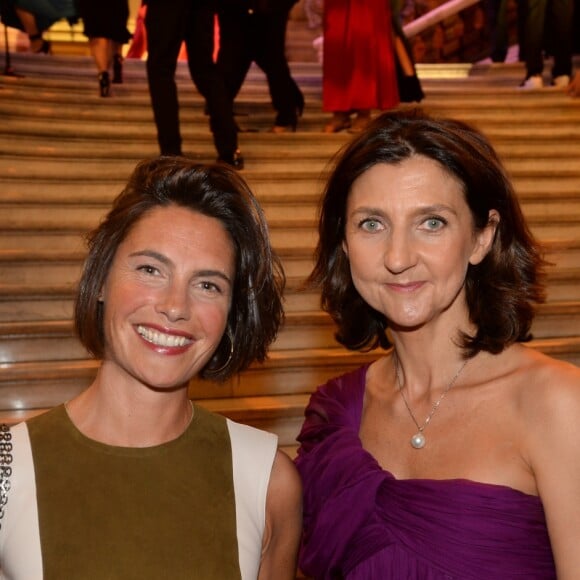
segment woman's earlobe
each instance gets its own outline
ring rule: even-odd
[[[490,210],[487,224],[477,235],[477,245],[469,260],[470,264],[475,265],[479,264],[487,255],[490,252],[494,242],[500,220],[500,216],[497,210]]]
[[[498,211],[494,209],[489,211],[488,223],[485,229],[489,230],[489,239],[487,244],[488,248],[486,253],[490,251],[493,244],[498,231],[498,227],[501,220],[500,215]]]

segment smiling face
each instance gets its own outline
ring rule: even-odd
[[[468,264],[478,264],[485,256],[493,240],[495,222],[480,231],[475,231],[472,216],[465,199],[461,183],[434,161],[424,156],[413,156],[395,165],[380,163],[368,169],[353,183],[347,204],[344,249],[349,259],[354,285],[365,301],[372,307],[386,316],[392,328],[417,328],[436,320],[444,313],[464,329],[469,319],[464,293],[464,283]],[[492,212],[492,221],[496,218],[496,212]]]
[[[179,387],[199,372],[208,361],[219,344],[226,327],[231,300],[235,270],[235,252],[229,236],[218,220],[179,206],[155,207],[137,222],[117,250],[103,289],[105,349],[103,368],[119,380],[135,380],[150,387],[164,389]]]

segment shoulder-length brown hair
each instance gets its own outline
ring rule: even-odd
[[[378,163],[397,164],[414,155],[421,155],[434,160],[461,183],[476,229],[483,229],[488,223],[490,209],[498,210],[500,221],[491,250],[480,264],[469,265],[465,283],[469,316],[477,328],[475,336],[460,335],[460,341],[469,357],[482,350],[497,354],[512,342],[528,340],[536,305],[544,301],[544,291],[541,281],[544,262],[537,244],[527,226],[512,185],[496,153],[484,135],[474,128],[460,121],[430,117],[418,108],[385,113],[377,117],[366,130],[352,141],[340,152],[327,182],[321,203],[319,226],[319,240],[316,251],[314,268],[308,282],[321,289],[322,307],[332,316],[338,327],[336,339],[349,349],[360,350],[391,346],[387,334],[388,320],[364,301],[353,285],[348,259],[342,247],[345,234],[346,209],[348,197],[354,182],[361,174]]]
[[[246,183],[239,174],[225,165],[202,165],[181,157],[159,157],[139,163],[102,223],[88,235],[88,254],[78,288],[75,305],[75,326],[78,337],[87,350],[97,358],[102,358],[105,350],[102,305],[98,299],[107,277],[117,249],[137,222],[154,207],[175,205],[184,207],[221,221],[235,248],[235,274],[231,306],[228,318],[227,331],[213,356],[201,372],[200,377],[223,380],[246,368],[254,361],[263,361],[283,319],[282,296],[285,281],[281,264],[270,244],[267,224],[261,208]]]

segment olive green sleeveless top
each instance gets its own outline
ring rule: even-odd
[[[162,445],[144,448],[113,447],[89,439],[79,432],[69,419],[63,405],[27,422],[33,468],[35,490],[29,491],[29,501],[36,497],[38,532],[43,574],[29,577],[10,575],[10,562],[19,548],[11,545],[10,520],[2,522],[9,528],[5,538],[0,537],[0,563],[7,562],[0,577],[18,580],[127,580],[166,579],[236,580],[253,577],[259,562],[251,563],[252,572],[242,575],[239,541],[260,544],[263,530],[265,495],[276,446],[276,437],[245,426],[238,425],[196,406],[193,420],[185,432],[175,440]],[[267,441],[265,457],[256,457],[257,465],[246,465],[245,488],[252,497],[237,497],[232,452],[232,432],[248,433],[258,441]],[[19,502],[16,488],[16,499],[9,495],[7,513],[14,521],[14,502]],[[235,502],[241,502],[256,512],[247,519]],[[244,443],[246,456],[251,458],[254,452],[264,455],[258,446],[254,450]],[[252,545],[250,558],[259,559],[261,545]],[[24,489],[15,474],[13,485]],[[22,552],[34,553],[32,544]],[[18,472],[18,461],[13,468]]]

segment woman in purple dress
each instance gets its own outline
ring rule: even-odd
[[[350,350],[385,349],[377,361],[321,385],[311,398],[301,435],[297,463],[304,485],[304,531],[300,562],[304,574],[319,579],[527,579],[577,579],[580,568],[580,369],[521,344],[529,339],[535,306],[544,300],[541,251],[525,223],[516,195],[494,150],[482,133],[458,121],[430,118],[417,110],[383,113],[342,152],[329,179],[322,204],[316,262],[310,281],[322,290],[322,304],[338,325],[337,340]]]

